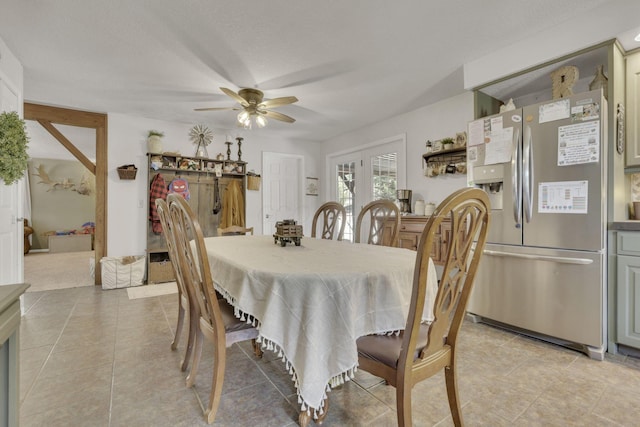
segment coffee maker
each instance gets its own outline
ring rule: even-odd
[[[396,191],[397,195],[397,198],[401,214],[402,213],[411,213],[411,204],[412,190],[402,189]]]

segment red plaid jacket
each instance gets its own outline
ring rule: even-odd
[[[149,213],[149,219],[152,224],[152,231],[156,234],[162,234],[162,226],[156,209],[155,200],[158,198],[165,200],[167,195],[167,186],[164,179],[160,173],[157,173],[153,179],[150,186]]]

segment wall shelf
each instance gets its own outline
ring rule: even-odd
[[[461,174],[466,173],[466,146],[465,146],[448,149],[423,154],[424,168],[424,175],[427,177],[433,177],[448,174]]]
[[[428,153],[423,154],[423,158],[426,163],[445,162],[454,162],[466,161],[466,146],[464,147],[455,147],[455,148]]]
[[[195,173],[215,173],[217,168],[221,171],[223,176],[229,176],[242,177],[246,175],[246,166],[247,162],[235,160],[222,160],[199,157],[184,156],[177,154],[171,154],[167,153],[159,154],[153,154],[149,154],[151,168],[157,171],[186,172]]]

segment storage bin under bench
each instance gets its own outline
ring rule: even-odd
[[[92,250],[92,234],[69,234],[67,235],[53,235],[49,236],[48,240],[49,252],[52,253],[69,252],[88,251]]]

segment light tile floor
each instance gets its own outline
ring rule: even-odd
[[[177,296],[169,295],[129,301],[126,290],[102,291],[98,286],[31,293],[24,295],[26,312],[21,322],[21,381],[21,426],[205,426],[201,402],[206,402],[211,382],[211,351],[207,344],[195,388],[185,389],[184,375],[178,368],[184,342],[178,351],[170,350],[177,314]],[[634,358],[607,355],[604,362],[593,361],[580,353],[484,325],[467,322],[463,327],[459,350],[459,385],[465,422],[471,426],[640,426],[640,362]],[[296,426],[298,410],[295,390],[282,362],[268,351],[261,360],[254,357],[248,343],[230,347],[222,399],[214,426]],[[384,384],[377,378],[360,371],[355,380],[329,392],[330,408],[324,426],[392,426],[396,424],[394,389]],[[413,393],[414,425],[419,426],[452,426],[443,377],[439,374],[415,387]]]

